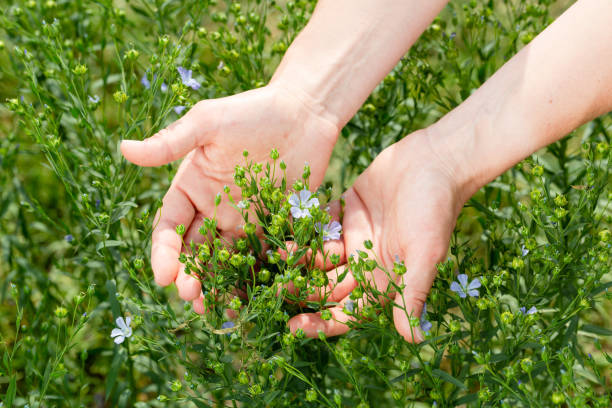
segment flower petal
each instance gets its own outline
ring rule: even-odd
[[[468,291],[469,296],[474,297],[478,297],[479,295],[479,291],[477,289],[473,289]]]
[[[133,332],[131,327],[128,327],[123,333],[124,337],[128,338],[131,337],[131,336]]]
[[[123,330],[127,328],[127,326],[123,317],[118,317],[116,320],[116,324],[119,328]]]
[[[332,221],[329,225],[328,231],[333,232],[340,233],[342,230],[342,226],[339,222],[335,221]]]
[[[525,313],[528,315],[537,313],[537,308],[534,306],[533,306]]]
[[[149,89],[150,87],[150,82],[147,77],[145,73],[141,79],[141,83],[145,89]]]
[[[309,190],[304,189],[302,190],[301,190],[299,194],[299,198],[301,203],[304,204],[308,201],[312,194],[311,193]]]
[[[450,289],[455,292],[460,294],[461,292],[462,294],[463,290],[459,284],[455,281],[453,281],[450,286]]]
[[[113,337],[115,337],[123,335],[123,332],[118,328],[114,328],[111,332],[110,336]]]
[[[300,204],[298,196],[296,194],[292,194],[289,198],[288,201],[291,206],[295,207],[299,207],[299,203]]]
[[[421,330],[424,332],[429,332],[433,326],[432,323],[426,320],[421,320],[420,325]]]
[[[178,72],[181,77],[183,84],[191,79],[192,73],[192,71],[186,69],[181,66],[180,66],[176,68]]]
[[[190,87],[194,90],[198,90],[201,86],[199,82],[192,78],[191,78],[184,84],[189,87]]]
[[[231,328],[235,327],[235,323],[232,321],[227,321],[223,323],[222,326],[223,329]]]
[[[475,289],[481,287],[481,283],[479,279],[480,278],[475,278],[475,279],[471,281],[468,287],[468,289]]]
[[[458,282],[460,283],[462,287],[465,287],[467,285],[468,281],[468,276],[465,274],[459,274],[457,277]]]
[[[120,344],[124,342],[125,338],[125,337],[121,335],[122,336],[118,336],[114,338],[114,342],[117,344]]]
[[[125,318],[126,326],[129,327],[130,327],[131,323],[132,320],[130,316],[128,316]]]
[[[307,208],[315,207],[319,207],[319,202],[318,198],[315,197],[310,199],[303,205]]]
[[[302,210],[298,207],[291,207],[290,212],[291,210],[291,216],[292,214],[293,218],[302,218]]]

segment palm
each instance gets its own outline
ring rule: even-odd
[[[339,130],[329,121],[314,113],[317,107],[308,106],[295,96],[277,87],[269,86],[226,98],[203,101],[194,106],[185,116],[151,138],[141,142],[130,141],[122,143],[122,151],[128,160],[143,166],[156,166],[185,157],[163,201],[162,210],[158,213],[157,226],[153,232],[152,253],[152,266],[156,281],[162,285],[167,285],[175,280],[181,297],[187,300],[197,299],[200,295],[200,282],[181,271],[178,259],[182,244],[175,231],[176,225],[183,224],[186,228],[185,242],[201,240],[198,230],[203,217],[212,216],[215,210],[214,201],[216,194],[222,191],[225,185],[230,187],[235,198],[241,194],[233,184],[234,166],[244,160],[242,154],[244,150],[249,151],[249,160],[256,162],[270,161],[269,157],[272,147],[277,149],[281,158],[287,165],[287,177],[290,182],[301,177],[304,163],[308,162],[312,167],[311,183],[317,186],[322,180]],[[217,210],[218,227],[225,236],[234,236],[241,221],[240,215],[228,205],[222,204]],[[201,308],[200,304],[194,302],[195,308]]]

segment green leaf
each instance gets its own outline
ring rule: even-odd
[[[478,394],[476,393],[472,393],[459,398],[453,402],[452,406],[457,406],[469,403],[469,402],[473,402],[478,400]]]
[[[108,241],[103,241],[98,243],[96,247],[96,251],[98,252],[102,249],[104,248],[108,248],[121,246],[125,243],[123,241],[113,240],[106,240]]]
[[[11,408],[12,406],[13,401],[16,395],[16,379],[17,379],[16,375],[12,375],[10,379],[10,383],[5,396],[5,403],[7,408]]]
[[[105,285],[108,292],[108,298],[113,316],[114,319],[121,316],[121,311],[120,306],[116,297],[117,290],[115,280],[108,280]]]
[[[112,363],[108,373],[107,378],[105,389],[106,389],[105,399],[109,402],[109,398],[112,396],[116,383],[120,368],[125,357],[123,353],[121,348],[115,347],[115,351]]]
[[[192,402],[199,408],[209,408],[209,405],[208,405],[203,402],[199,400],[194,397],[189,397],[188,399]]]
[[[612,336],[612,330],[608,329],[598,326],[590,324],[585,324],[579,329],[582,331],[604,336]]]
[[[612,281],[609,281],[595,288],[590,292],[589,296],[594,296],[606,290],[611,287],[612,287]]]
[[[116,222],[123,218],[128,214],[131,209],[137,207],[136,203],[130,202],[124,202],[117,204],[117,206],[113,211],[110,220],[111,224]]]
[[[445,381],[455,385],[456,386],[461,389],[467,389],[467,387],[458,379],[452,376],[446,372],[439,369],[433,369],[431,373]]]

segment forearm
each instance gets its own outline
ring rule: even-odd
[[[538,149],[559,139],[580,125],[612,109],[612,2],[608,0],[580,0],[506,64],[466,101],[430,128],[432,142],[440,154],[448,157],[449,167],[460,181],[460,186],[467,198],[485,184]]]
[[[356,112],[374,88],[396,64],[449,0],[320,0],[310,21],[288,49],[271,82],[281,83],[305,98],[312,100],[338,127],[342,127]]]

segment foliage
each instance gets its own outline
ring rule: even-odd
[[[243,194],[238,199],[221,192],[218,199],[232,202],[245,218],[245,238],[229,242],[216,237],[214,217],[203,223],[208,246],[192,246],[183,260],[203,282],[208,312],[202,317],[177,301],[173,289],[161,289],[152,282],[148,258],[153,217],[176,166],[144,170],[126,163],[116,148],[120,139],[147,137],[178,117],[175,108],[265,85],[286,48],[311,15],[315,2],[144,1],[0,1],[0,92],[4,106],[0,112],[0,297],[2,353],[0,388],[4,406],[377,406],[437,405],[442,406],[609,406],[611,356],[603,339],[610,336],[610,201],[610,115],[596,120],[520,164],[481,190],[466,206],[452,240],[449,260],[442,264],[428,300],[426,319],[433,324],[424,343],[407,344],[392,328],[391,304],[351,310],[358,319],[347,336],[313,339],[288,334],[286,319],[302,310],[323,310],[328,301],[306,302],[307,286],[325,286],[325,276],[311,264],[296,262],[307,250],[322,251],[321,226],[330,220],[325,208],[334,188],[345,187],[384,147],[437,119],[465,99],[506,60],[545,27],[569,2],[519,1],[452,2],[387,78],[382,82],[343,131],[330,180],[318,193],[319,204],[303,218],[289,219],[291,195],[308,187],[308,168],[299,184],[285,185],[281,162],[239,164],[235,179]],[[449,288],[459,273],[481,281],[480,296],[462,298]],[[133,334],[117,346],[109,336],[120,316],[132,316]],[[364,276],[378,264],[373,254],[364,252],[350,259],[355,276]],[[203,87],[196,90],[182,84],[177,66],[189,68]],[[288,239],[297,243],[292,256],[281,260],[275,253]],[[374,297],[385,296],[362,282],[360,290]],[[302,289],[277,295],[287,285]]]

